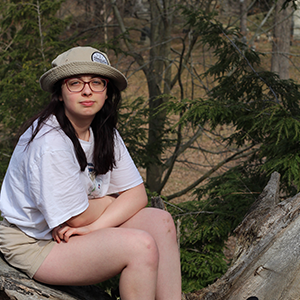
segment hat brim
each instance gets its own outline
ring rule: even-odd
[[[77,75],[85,74],[89,74],[102,76],[112,80],[117,88],[121,91],[127,87],[127,80],[125,76],[119,71],[113,67],[108,65],[97,63],[99,62],[88,62],[84,61],[82,62],[78,61],[69,63],[59,66],[57,66],[49,70],[41,76],[39,81],[41,88],[45,91],[49,92],[53,92],[53,87],[56,82],[62,79]]]

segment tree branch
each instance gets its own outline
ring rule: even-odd
[[[146,75],[148,71],[147,70],[144,66],[146,65],[144,60],[142,56],[134,51],[132,46],[128,39],[124,37],[124,41],[127,48],[130,53],[134,58],[139,65],[140,66]],[[117,7],[114,0],[111,0],[111,2],[113,9],[115,15],[121,30],[121,31],[124,36],[127,32],[126,28],[124,24],[123,20]]]
[[[38,21],[39,32],[40,38],[41,52],[43,60],[45,63],[44,47],[44,39],[42,29],[41,18],[40,5],[39,0],[37,0],[36,11],[37,9]]]
[[[263,20],[260,25],[257,29],[252,38],[249,42],[250,46],[253,43],[254,39],[258,36],[258,32],[266,22],[272,13],[275,8],[276,4],[276,3],[272,5],[272,6]]]
[[[216,171],[224,165],[229,162],[233,160],[233,159],[237,159],[243,157],[248,156],[256,151],[257,150],[252,150],[250,153],[242,154],[246,151],[250,150],[250,149],[255,146],[253,145],[240,151],[222,161],[213,167],[211,169],[192,184],[183,190],[168,196],[166,196],[166,199],[169,201],[174,198],[181,196],[185,194],[194,188],[202,182],[208,178]]]
[[[194,35],[190,41],[189,43],[189,47],[187,53],[184,58],[182,64],[185,65],[186,65],[189,60],[190,59],[193,48],[195,45],[198,38],[198,34],[197,36]],[[179,74],[180,71],[181,75],[184,69],[185,68],[181,68],[180,67],[179,72],[178,71],[171,82],[171,89],[172,89],[178,80]]]
[[[199,137],[202,132],[202,130],[203,129],[199,128],[192,138],[186,143],[184,145],[180,146],[180,142],[178,143],[174,152],[172,156],[166,161],[165,166],[168,167],[168,170],[162,181],[161,186],[158,192],[159,193],[160,193],[167,182],[171,174],[176,161],[176,158],[181,154]]]
[[[177,137],[177,141],[175,149],[173,155],[168,159],[167,164],[169,164],[169,168],[161,183],[158,193],[160,193],[167,182],[171,174],[175,164],[176,160],[176,159],[180,153],[178,153],[182,139],[182,126],[180,122],[178,126]],[[184,96],[183,92],[183,88],[181,78],[182,61],[183,55],[185,49],[185,45],[183,42],[183,47],[182,54],[180,57],[179,69],[179,73],[178,80],[180,88],[181,96],[181,101],[182,101]],[[180,118],[181,118],[184,111],[182,110],[180,113]]]

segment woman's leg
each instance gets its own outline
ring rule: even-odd
[[[117,274],[121,273],[120,284],[120,292],[122,300],[154,300],[157,280],[158,258],[158,253],[155,241],[150,234],[141,230],[126,228],[108,228],[93,232],[83,236],[75,236],[71,237],[68,243],[63,242],[55,245],[47,257],[34,276],[35,280],[45,283],[57,285],[84,285],[98,283],[112,277]]]
[[[159,209],[151,208],[145,208],[140,211],[130,219],[122,225],[122,228],[135,228],[143,230],[149,233],[154,239],[158,247],[159,255],[158,279],[157,284],[156,300],[181,300],[181,280],[180,259],[177,242],[175,225],[171,216],[168,212]]]

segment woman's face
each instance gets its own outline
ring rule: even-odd
[[[84,121],[92,122],[93,119],[97,112],[101,110],[107,98],[107,90],[106,88],[101,92],[98,91],[103,89],[99,86],[103,83],[100,82],[101,77],[93,75],[78,75],[74,81],[75,77],[69,78],[63,81],[61,89],[62,92],[59,100],[64,102],[65,113],[71,122],[76,124],[76,123]],[[77,87],[83,85],[82,81],[85,82],[82,91],[76,92],[81,89]],[[85,83],[90,81],[90,84]]]

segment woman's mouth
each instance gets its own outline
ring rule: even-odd
[[[88,107],[92,106],[94,103],[94,101],[84,101],[80,102],[81,104],[82,105]]]

